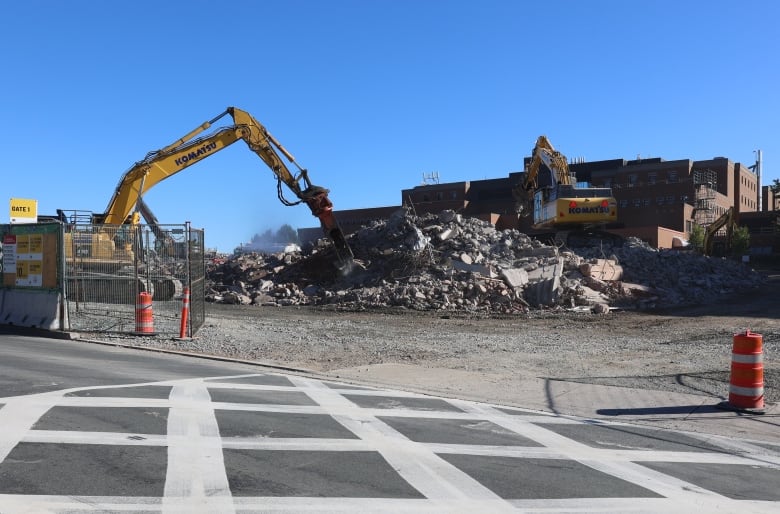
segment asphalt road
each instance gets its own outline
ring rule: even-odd
[[[735,440],[563,416],[475,402],[343,384],[298,374],[283,374],[259,367],[72,341],[0,334],[0,513],[44,512],[450,512],[513,512],[543,509],[547,512],[777,512],[780,508],[780,448],[735,444]]]

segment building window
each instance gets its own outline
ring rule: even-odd
[[[620,207],[623,208],[627,207],[628,205],[628,201],[625,199],[621,199],[619,203]]]
[[[669,183],[674,183],[678,182],[677,170],[670,170],[667,174],[667,179]]]
[[[666,200],[669,205],[673,205],[674,203],[674,196],[668,196],[667,195]]]
[[[657,174],[653,172],[654,173],[648,173],[647,177],[647,181],[648,185],[652,185],[656,184],[657,178]]]
[[[456,200],[457,198],[457,191],[451,191],[450,194],[450,199],[452,200]]]
[[[633,201],[634,208],[635,207],[640,207],[641,205],[641,199],[637,198],[636,197]]]
[[[629,187],[633,187],[637,184],[638,178],[637,174],[630,174],[628,177],[628,185]]]
[[[662,196],[658,196],[656,199],[656,203],[659,205],[663,205],[664,203],[664,197]]]
[[[645,198],[643,201],[644,206],[646,207],[650,206],[651,202],[652,201],[648,198]]]
[[[437,201],[439,201],[443,200],[443,192],[438,192],[437,191],[436,196]]]

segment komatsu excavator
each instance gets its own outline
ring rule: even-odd
[[[546,136],[542,135],[538,138],[522,180],[513,190],[517,205],[518,214],[522,216],[533,215],[532,227],[539,234],[558,241],[567,236],[570,243],[576,237],[577,241],[607,238],[613,240],[620,238],[595,230],[617,221],[617,202],[609,188],[580,187],[570,170],[565,156],[553,148]]]
[[[97,229],[87,236],[90,240],[82,246],[72,244],[77,236],[84,240],[85,234],[66,234],[65,246],[66,260],[72,261],[76,253],[82,269],[91,262],[97,264],[110,260],[116,262],[133,262],[133,246],[128,238],[117,238],[117,232],[124,226],[139,224],[141,214],[155,231],[157,221],[141,197],[155,185],[190,166],[211,156],[240,140],[261,158],[277,178],[277,196],[283,204],[289,206],[305,203],[319,220],[326,235],[333,241],[335,252],[335,267],[342,272],[348,271],[353,263],[353,254],[333,213],[333,206],[328,197],[329,190],[311,183],[306,169],[300,167],[293,157],[268,131],[264,126],[248,113],[235,107],[228,107],[225,111],[164,148],[148,153],[144,159],[135,163],[122,177],[105,211],[99,214],[89,213],[89,222]],[[226,115],[232,116],[233,124],[219,128],[209,134],[194,139]],[[298,200],[290,201],[284,197],[282,183],[292,192]],[[298,169],[294,175],[278,154],[280,153]]]
[[[283,204],[289,206],[306,203],[313,215],[319,219],[326,234],[332,239],[337,250],[337,256],[345,264],[352,260],[353,255],[333,214],[333,207],[328,197],[329,190],[311,183],[306,169],[301,168],[290,153],[272,136],[264,126],[248,113],[235,107],[228,107],[223,113],[201,125],[177,141],[160,150],[149,153],[144,160],[138,162],[124,174],[104,214],[96,218],[94,222],[106,224],[124,224],[134,209],[139,198],[152,187],[163,180],[241,140],[260,157],[277,177],[277,195]],[[206,130],[228,113],[233,118],[234,124],[219,129],[210,135],[193,140],[195,136]],[[292,202],[283,197],[282,182],[299,199]],[[298,170],[298,174],[294,176],[276,151],[282,153]]]

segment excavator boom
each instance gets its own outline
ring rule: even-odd
[[[717,219],[705,228],[705,231],[703,243],[703,248],[705,255],[712,255],[713,251],[714,241],[716,235],[722,228],[726,227],[726,241],[727,245],[731,246],[734,230],[736,223],[736,217],[733,207],[730,207]]]
[[[333,214],[333,206],[328,197],[329,190],[311,184],[307,171],[299,166],[293,157],[268,131],[264,126],[248,113],[235,107],[228,107],[223,113],[199,126],[180,139],[162,149],[150,153],[142,160],[134,164],[122,177],[103,215],[96,216],[95,222],[109,225],[126,223],[131,213],[139,207],[139,201],[148,190],[165,179],[241,140],[262,159],[278,179],[278,198],[286,205],[295,205],[303,201],[320,221],[324,231],[332,240],[336,249],[337,265],[340,269],[351,267],[353,255]],[[198,135],[212,126],[216,121],[229,114],[233,119],[234,124],[219,129],[211,134],[194,139]],[[281,187],[282,182],[298,199],[292,202],[285,199]],[[298,169],[298,173],[294,175],[280,156],[279,152]]]

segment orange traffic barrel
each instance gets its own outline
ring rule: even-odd
[[[135,332],[138,334],[154,334],[153,319],[152,296],[149,292],[140,292],[137,297],[135,313]]]
[[[732,407],[738,409],[764,409],[764,395],[762,335],[747,330],[743,333],[733,335],[733,345],[728,404]]]

